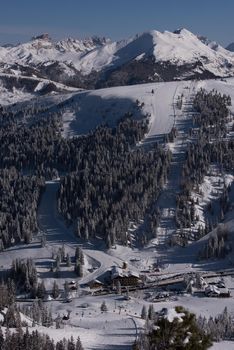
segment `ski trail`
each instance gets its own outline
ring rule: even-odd
[[[162,247],[166,247],[169,239],[177,229],[175,221],[176,199],[177,194],[180,192],[180,184],[183,165],[186,159],[187,141],[187,137],[188,131],[192,124],[192,119],[189,111],[190,107],[189,105],[191,97],[191,92],[193,85],[190,81],[190,86],[188,90],[183,89],[184,99],[182,110],[176,110],[176,104],[177,88],[173,97],[174,124],[178,134],[174,142],[168,145],[172,153],[172,158],[169,176],[166,185],[159,198],[157,204],[161,212],[161,217],[158,229],[157,242],[158,246]]]
[[[61,216],[59,214],[57,210],[57,193],[59,186],[59,180],[54,181],[48,181],[46,184],[46,188],[43,194],[40,205],[38,211],[38,219],[40,230],[46,234],[47,246],[59,247],[63,244],[71,249],[75,250],[76,246],[81,244],[82,242],[77,239],[73,233],[71,228],[67,227]],[[92,280],[97,278],[104,273],[113,266],[117,266],[121,267],[123,263],[123,259],[112,256],[106,253],[105,251],[96,249],[92,249],[92,246],[90,244],[90,249],[86,248],[83,248],[84,254],[88,257],[93,260],[93,265],[97,268],[94,272],[89,274],[81,279],[79,283],[87,283]],[[86,245],[88,246],[88,242]]]

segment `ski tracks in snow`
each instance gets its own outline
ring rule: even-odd
[[[175,221],[176,201],[176,197],[180,190],[180,186],[182,170],[186,155],[187,145],[187,134],[192,122],[191,116],[189,110],[190,109],[189,105],[191,97],[191,93],[193,86],[193,82],[188,82],[189,86],[183,87],[183,89],[177,85],[173,96],[173,100],[174,126],[177,130],[177,136],[173,143],[167,144],[172,153],[172,158],[169,176],[166,185],[159,198],[157,205],[161,212],[160,224],[158,230],[157,243],[159,247],[163,247],[165,248],[170,238],[177,230]],[[176,98],[183,93],[184,94],[182,109],[180,110],[176,108]]]

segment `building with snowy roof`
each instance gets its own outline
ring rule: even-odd
[[[111,278],[112,282],[116,283],[118,281],[120,282],[121,286],[133,286],[137,285],[140,281],[140,277],[138,272],[124,269],[114,266],[112,269],[111,274]]]

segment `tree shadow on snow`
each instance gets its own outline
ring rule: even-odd
[[[132,114],[135,119],[142,119],[144,116],[142,111],[134,100],[130,98],[116,97],[103,97],[99,96],[94,93],[87,92],[72,99],[69,108],[74,113],[74,117],[69,123],[68,128],[70,131],[72,136],[73,134],[78,135],[86,134],[97,127],[101,125],[107,125],[110,127],[114,127],[118,121],[127,113]]]

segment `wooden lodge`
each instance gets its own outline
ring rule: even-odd
[[[116,284],[118,280],[120,282],[121,286],[136,286],[140,281],[140,277],[138,273],[139,272],[135,272],[128,270],[122,269],[116,266],[114,266],[111,272],[111,279],[114,284]]]

